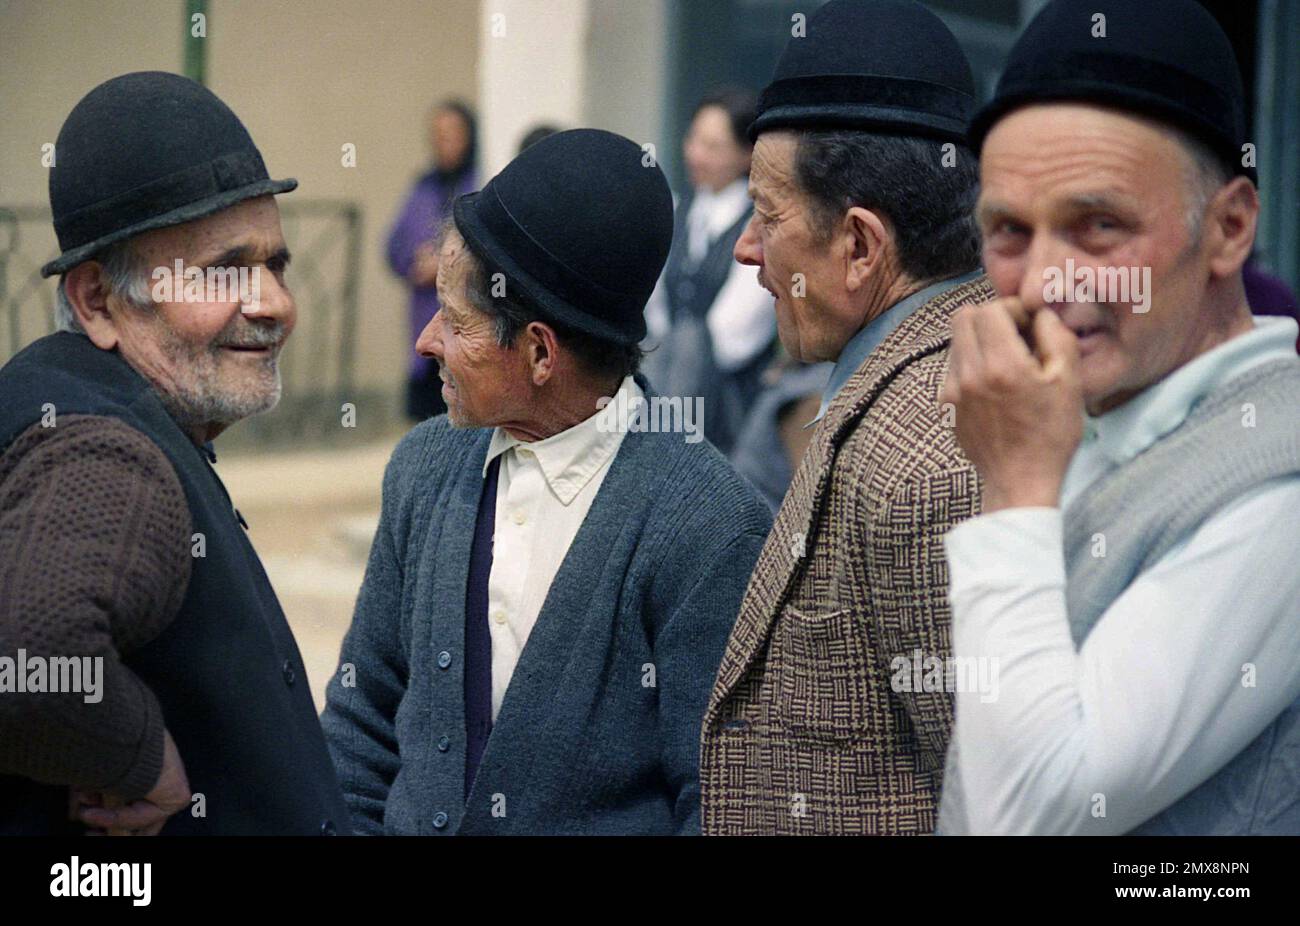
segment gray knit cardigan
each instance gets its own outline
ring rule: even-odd
[[[372,834],[665,834],[699,831],[698,749],[702,714],[737,608],[772,520],[765,505],[709,443],[687,443],[682,434],[628,432],[547,597],[511,680],[470,795],[464,795],[465,735],[463,668],[466,583],[484,461],[491,430],[453,428],[440,416],[416,427],[395,449],[384,478],[382,516],[338,671],[330,682],[322,722],[357,832]]]

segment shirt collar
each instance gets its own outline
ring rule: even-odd
[[[925,303],[951,288],[964,284],[978,277],[983,271],[978,269],[969,273],[935,283],[904,298],[867,323],[843,348],[827,381],[818,413],[808,427],[822,419],[834,398],[867,359],[909,315]]]
[[[587,419],[565,430],[539,441],[521,441],[499,427],[494,429],[482,470],[485,478],[490,462],[498,456],[512,450],[518,460],[535,459],[550,489],[566,507],[615,454],[621,443],[623,434],[620,430],[604,427],[603,422],[608,419],[597,411]],[[626,377],[618,388],[628,406],[633,407],[644,395],[632,377]],[[620,401],[617,395],[613,401]]]
[[[1199,401],[1217,386],[1269,361],[1294,357],[1297,323],[1286,317],[1255,317],[1253,331],[1237,336],[1190,361],[1118,408],[1097,417],[1085,416],[1085,432],[1096,436],[1098,449],[1116,466],[1132,459],[1181,425]]]

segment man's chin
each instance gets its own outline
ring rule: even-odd
[[[463,413],[461,410],[448,406],[446,416],[450,425],[456,428],[463,429],[480,427],[479,423]]]
[[[1087,414],[1093,417],[1097,417],[1115,409],[1129,401],[1142,391],[1141,389],[1124,388],[1118,379],[1110,377],[1102,381],[1091,381],[1084,375],[1081,382],[1084,404]]]
[[[778,324],[778,339],[787,355],[796,362],[806,362],[804,356],[797,329],[792,326],[788,328]]]
[[[283,391],[281,379],[277,369],[269,381],[250,389],[247,383],[241,384],[243,388],[233,388],[222,391],[216,399],[207,404],[214,413],[214,422],[229,427],[245,419],[268,413],[274,410],[280,403]]]
[[[249,417],[256,415],[269,413],[279,406],[282,396],[282,392],[277,383],[277,387],[273,394],[268,397],[250,412]]]
[[[259,384],[256,389],[233,389],[226,393],[233,414],[237,414],[235,421],[270,412],[278,406],[282,397],[283,387],[278,367],[274,367],[270,372],[267,381]]]
[[[218,420],[212,423],[220,425],[223,429],[231,427],[247,419],[272,412],[279,404],[281,396],[278,390],[274,395],[261,399],[223,408]]]

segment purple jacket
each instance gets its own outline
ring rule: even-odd
[[[471,169],[445,187],[432,170],[417,181],[391,231],[387,243],[387,260],[394,273],[407,281],[420,244],[433,239],[456,196],[478,189],[477,173]],[[413,379],[423,377],[430,372],[432,361],[421,357],[414,350],[415,340],[440,308],[435,286],[411,286],[410,322],[411,326],[411,347],[410,374]]]
[[[1300,321],[1300,307],[1295,296],[1284,281],[1260,269],[1252,263],[1248,263],[1243,270],[1243,281],[1249,305],[1254,315],[1278,315],[1290,317]],[[1300,338],[1297,338],[1297,351],[1300,352]]]

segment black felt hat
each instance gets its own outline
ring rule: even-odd
[[[1256,170],[1241,163],[1247,128],[1243,84],[1233,47],[1217,21],[1196,0],[1053,0],[1031,22],[1012,49],[993,100],[975,115],[971,129],[971,146],[978,151],[994,123],[1013,110],[1036,102],[1068,101],[1098,103],[1152,117],[1175,125],[1207,143],[1232,171],[1257,182]]]
[[[549,320],[618,344],[636,344],[645,336],[644,308],[666,260],[672,238],[673,204],[667,181],[654,159],[631,140],[603,130],[578,129],[556,133],[524,150],[479,192],[458,196],[453,208],[454,222],[470,250],[492,271],[505,274],[507,294],[521,297]]]
[[[256,196],[288,192],[297,186],[296,179],[270,180],[262,157],[239,118],[210,90],[187,78],[164,72],[135,72],[112,79],[91,90],[70,112],[57,138],[48,187],[54,225],[62,255],[41,268],[43,277],[65,272],[107,246],[148,230],[192,221]]]
[[[951,32],[935,14],[913,0],[831,0],[808,17],[804,35],[792,34],[779,60],[771,83],[761,94],[757,117],[748,130],[752,142],[763,131],[780,128],[821,129],[860,129],[884,133],[914,135],[965,143],[969,119],[975,108],[974,84],[968,60]]]

